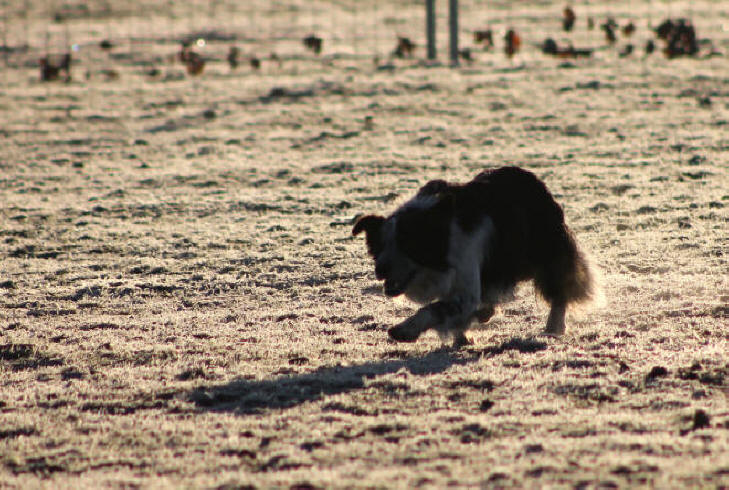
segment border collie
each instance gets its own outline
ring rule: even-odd
[[[384,293],[390,297],[403,295],[424,306],[408,319],[389,329],[389,336],[399,342],[414,342],[426,330],[433,328],[444,337],[452,337],[455,347],[471,343],[464,333],[473,321],[488,322],[498,304],[513,297],[514,288],[520,281],[533,280],[536,289],[551,307],[544,334],[558,336],[565,332],[565,316],[568,305],[589,301],[598,294],[594,271],[564,221],[563,211],[541,180],[532,173],[515,166],[483,171],[468,183],[459,184],[436,180],[426,183],[415,196],[389,216],[366,215],[357,220],[352,231],[355,236],[365,231],[368,252],[374,258],[376,279],[384,281]]]

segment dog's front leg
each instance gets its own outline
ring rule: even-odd
[[[415,342],[422,333],[431,328],[435,328],[440,332],[453,334],[454,338],[454,345],[461,346],[470,343],[463,333],[473,317],[475,308],[473,302],[456,299],[445,299],[422,307],[417,313],[389,330],[390,337],[399,342]]]
[[[397,325],[389,329],[388,333],[391,338],[399,342],[415,342],[421,334],[433,326],[433,318],[428,306],[422,308],[414,315]]]

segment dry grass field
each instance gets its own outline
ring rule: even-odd
[[[570,35],[561,31],[562,2],[462,2],[462,46],[471,47],[474,60],[455,69],[423,63],[423,6],[416,0],[135,3],[112,9],[105,3],[27,1],[23,12],[6,8],[0,122],[0,488],[342,488],[346,487],[621,488],[728,488],[729,479],[729,7],[720,1],[576,3],[577,25]],[[527,283],[490,323],[471,333],[474,345],[454,351],[429,332],[417,344],[395,344],[385,330],[411,313],[414,305],[384,298],[362,241],[351,236],[352,219],[362,213],[388,213],[429,179],[468,180],[481,170],[504,165],[521,165],[543,178],[564,208],[568,222],[602,271],[606,306],[575,313],[563,339],[539,337],[548,312]],[[645,54],[643,47],[661,19],[691,17],[700,38],[711,39],[716,56],[678,57]],[[71,82],[39,82],[38,59],[48,49],[59,54],[64,43],[76,44]],[[207,39],[193,47],[207,60],[203,74],[192,78],[175,58],[181,38]],[[557,59],[541,54],[537,45],[546,37],[596,50],[588,59]],[[609,47],[599,26],[608,16],[637,25],[637,32]],[[418,45],[413,59],[390,59],[397,34],[410,36]],[[524,43],[512,60],[503,55],[503,33],[516,27]],[[472,44],[472,31],[491,26],[497,45],[490,52]],[[324,38],[322,54],[305,49],[300,40],[312,31]],[[440,1],[439,35],[441,61],[446,59],[445,1]],[[231,44],[240,47],[242,65],[232,70],[224,60]],[[263,63],[256,71],[246,61],[255,53]],[[98,47],[102,38],[113,41],[110,51]],[[635,52],[619,56],[629,42]]]

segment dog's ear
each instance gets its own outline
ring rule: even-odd
[[[355,236],[359,234],[364,231],[368,234],[373,233],[377,233],[381,227],[385,220],[385,218],[381,216],[375,215],[367,215],[361,217],[357,219],[354,225],[352,232]]]
[[[384,217],[376,215],[366,215],[358,219],[354,225],[352,232],[355,236],[359,234],[363,231],[366,233],[366,240],[368,251],[372,256],[376,256],[382,249],[382,235],[381,230],[385,221]]]

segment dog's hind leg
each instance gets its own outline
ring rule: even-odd
[[[561,336],[565,331],[566,327],[565,323],[566,307],[566,303],[558,303],[552,303],[546,327],[543,333],[550,336]]]

